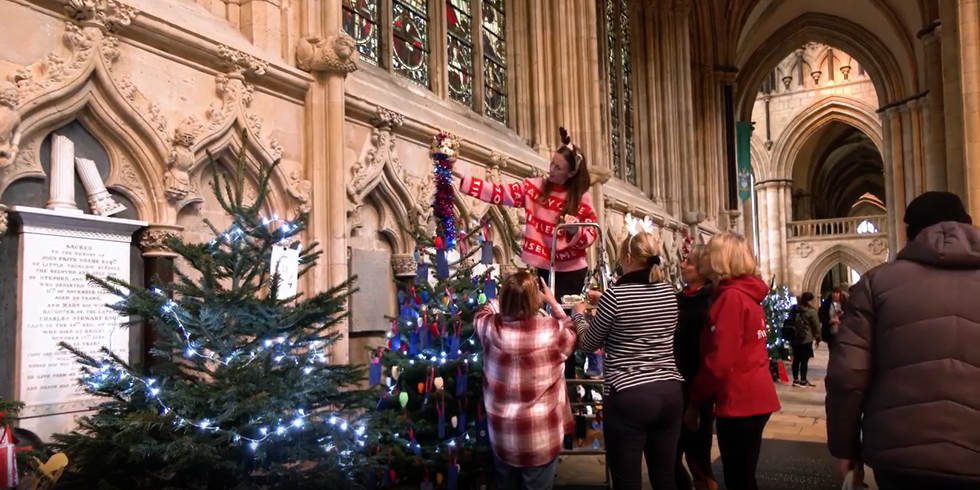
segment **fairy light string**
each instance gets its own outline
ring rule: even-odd
[[[289,432],[302,430],[312,423],[325,423],[357,447],[364,447],[368,439],[366,426],[362,423],[355,424],[332,412],[326,414],[321,412],[309,413],[303,408],[297,408],[283,418],[279,418],[275,422],[255,420],[250,423],[250,432],[223,428],[210,419],[189,417],[175,409],[164,400],[165,388],[154,379],[145,378],[131,371],[111,356],[104,356],[95,370],[83,369],[84,382],[95,392],[105,392],[108,385],[115,383],[129,383],[126,392],[130,397],[140,390],[158,405],[162,416],[173,417],[173,425],[193,427],[206,432],[227,435],[233,443],[245,444],[256,452],[262,443],[276,437],[286,437]],[[242,366],[246,366],[268,351],[278,355],[272,358],[276,364],[291,360],[296,365],[305,357],[303,372],[306,376],[312,373],[316,364],[328,362],[328,356],[321,348],[321,341],[295,343],[287,336],[277,336],[256,343],[256,348],[248,351],[240,350],[230,353],[219,353],[200,347],[180,317],[185,313],[178,303],[168,298],[160,288],[152,288],[151,292],[160,299],[161,321],[172,321],[181,339],[187,346],[185,354],[188,358],[198,357],[227,367],[246,358]],[[272,227],[280,233],[278,244],[286,242],[299,229],[296,225],[274,214],[272,218],[262,218],[260,225],[246,229],[236,226],[212,239],[207,246],[233,245],[241,239],[249,236],[260,227]],[[356,455],[354,451],[338,449],[332,435],[320,439],[326,452],[337,451],[338,455],[349,459],[343,465],[352,464]],[[306,348],[304,354],[296,354],[296,349]]]

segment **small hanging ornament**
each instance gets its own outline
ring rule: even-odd
[[[400,369],[399,366],[392,366],[391,371],[391,376],[393,379],[397,381],[400,373]]]
[[[456,429],[458,426],[458,418],[457,416],[453,416],[451,419],[451,424],[454,429]]]
[[[436,478],[436,484],[441,486],[444,478],[442,473],[437,473]]]
[[[486,293],[482,292],[478,295],[478,304],[483,305],[486,303],[487,299]]]
[[[409,397],[407,393],[403,391],[399,394],[398,399],[400,404],[402,408],[406,407],[409,400]]]
[[[422,394],[424,390],[424,384],[423,382],[419,382],[417,386],[417,387],[419,394]]]
[[[436,377],[434,380],[434,385],[436,390],[440,390],[443,388],[444,382],[444,381],[442,377]]]

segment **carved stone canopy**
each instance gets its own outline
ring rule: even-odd
[[[142,256],[148,258],[174,258],[178,255],[164,246],[164,239],[169,236],[179,236],[185,228],[177,225],[151,224],[146,229],[141,232],[139,239],[139,245],[142,251]]]
[[[91,26],[97,27],[106,32],[116,32],[129,25],[138,14],[138,10],[117,0],[68,0],[65,11],[68,16],[84,27]]]
[[[393,254],[391,257],[391,263],[395,278],[413,277],[417,274],[417,263],[413,254]]]

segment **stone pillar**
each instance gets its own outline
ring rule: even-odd
[[[898,205],[897,200],[902,193],[896,193],[895,174],[895,166],[893,162],[893,148],[891,144],[892,137],[891,112],[887,111],[880,114],[882,126],[882,134],[884,143],[882,156],[883,166],[888,236],[890,250],[898,250],[898,230],[901,226],[897,211]]]
[[[282,48],[282,14],[279,0],[240,0],[240,22],[239,29],[252,43],[265,52],[270,53],[281,54]]]
[[[144,261],[144,285],[148,288],[172,284],[174,280],[175,260],[178,255],[164,245],[164,240],[169,236],[179,236],[184,228],[176,225],[150,224],[140,234],[139,243]],[[144,372],[148,374],[150,370],[157,362],[150,354],[151,349],[159,338],[159,335],[150,322],[144,322],[142,330],[142,347],[141,356]]]
[[[943,191],[948,188],[947,177],[945,109],[942,54],[942,47],[940,41],[939,26],[935,26],[921,36],[924,46],[926,88],[929,92],[925,100],[926,107],[925,112],[924,137],[925,144],[924,181],[925,191]]]
[[[769,227],[768,204],[768,194],[762,184],[757,184],[754,191],[757,204],[756,227],[758,245],[757,257],[759,261],[760,269],[764,280],[768,282],[772,275],[772,271],[770,266],[769,239],[768,231]]]
[[[957,15],[957,0],[939,0],[940,20],[941,24],[937,31],[941,41],[943,92],[944,106],[952,109],[944,112],[944,118],[946,131],[945,138],[947,183],[949,191],[955,193],[967,203],[963,139],[963,111],[958,109],[962,107],[963,95],[961,81],[959,43],[959,31]]]
[[[980,7],[977,0],[959,0],[958,6],[960,66],[963,107],[964,158],[966,174],[966,190],[969,212],[975,216],[980,216]]]
[[[765,229],[760,228],[760,233],[767,243],[769,276],[766,280],[775,275],[776,283],[784,283],[783,266],[785,248],[783,244],[784,234],[780,232],[786,228],[783,221],[782,206],[783,201],[780,194],[780,181],[769,181],[758,184],[757,189],[766,196],[760,199],[761,204],[764,200],[766,212]]]
[[[667,112],[663,95],[662,64],[663,64],[661,36],[659,21],[659,7],[647,4],[644,10],[646,34],[643,38],[646,44],[646,58],[639,68],[645,72],[645,84],[648,95],[646,111],[639,111],[643,116],[645,124],[636,129],[649,133],[650,153],[651,197],[655,203],[665,206],[666,186],[666,143],[664,128]]]
[[[75,169],[79,176],[87,195],[88,201],[93,214],[104,216],[110,216],[123,211],[127,208],[120,204],[113,199],[106,188],[94,161],[82,158],[75,158]]]
[[[788,224],[792,219],[792,202],[791,189],[792,181],[786,180],[778,181],[776,188],[779,205],[779,245],[781,252],[781,259],[779,263],[779,270],[784,284],[789,284],[791,279],[788,260],[789,255],[788,244]]]
[[[904,228],[903,224],[904,211],[909,199],[906,186],[906,179],[913,177],[906,172],[905,159],[904,136],[902,121],[902,110],[898,107],[892,107],[886,111],[890,137],[884,139],[886,145],[890,144],[890,160],[884,160],[886,167],[892,167],[892,186],[893,190],[892,199],[894,206],[893,210],[895,222],[893,228],[897,246],[904,245]],[[889,231],[890,236],[893,231]]]
[[[55,133],[51,138],[51,152],[49,178],[49,197],[46,208],[52,210],[67,210],[77,213],[82,212],[77,209],[75,200],[74,161],[74,144],[69,138]]]

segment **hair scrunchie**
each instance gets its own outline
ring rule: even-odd
[[[657,255],[649,257],[646,261],[646,264],[651,267],[661,265],[661,260],[660,256]]]

